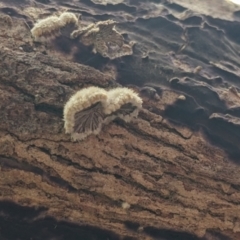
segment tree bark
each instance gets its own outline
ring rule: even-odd
[[[239,58],[240,42],[231,27],[239,28],[237,8],[222,0],[220,10],[227,13],[222,17],[216,9],[211,17],[203,1],[202,9],[193,9],[187,0],[181,4],[177,1],[170,2],[158,1],[140,2],[117,1],[104,6],[102,1],[43,1],[33,2],[25,0],[18,3],[5,1],[1,2],[0,64],[0,239],[189,239],[240,239],[240,209],[239,124]],[[133,87],[143,99],[143,107],[138,118],[130,123],[117,120],[105,126],[98,136],[93,135],[80,142],[72,142],[70,136],[65,134],[63,126],[63,107],[72,94],[84,87],[93,85],[108,89],[119,84]],[[110,61],[96,54],[76,41],[61,37],[46,45],[34,43],[29,30],[38,17],[60,11],[63,6],[74,12],[83,14],[83,21],[103,20],[105,11],[111,19],[120,21],[118,26],[125,38],[136,41],[133,55]],[[143,85],[156,90],[160,98],[156,99],[144,93]]]

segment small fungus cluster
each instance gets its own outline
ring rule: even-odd
[[[71,38],[75,38],[80,37],[80,41],[86,46],[93,45],[94,47],[93,51],[94,53],[98,52],[99,53],[103,56],[112,59],[126,55],[131,55],[132,53],[132,43],[128,44],[124,44],[124,39],[122,35],[115,29],[116,22],[112,20],[105,20],[107,21],[102,21],[98,22],[95,24],[91,24],[84,28],[73,31],[71,35]]]
[[[142,99],[132,90],[128,88],[122,87],[112,89],[108,91],[104,89],[97,87],[91,87],[85,88],[75,93],[69,100],[66,104],[64,108],[64,126],[66,133],[69,133],[74,141],[78,140],[82,140],[91,134],[97,134],[101,131],[103,124],[107,124],[117,118],[120,118],[129,123],[134,117],[137,117],[138,113],[142,106]]]
[[[67,12],[63,12],[59,17],[55,16],[51,16],[44,19],[39,20],[31,30],[32,36],[33,36],[35,41],[45,42],[50,40],[53,39],[61,34],[60,30],[66,26],[70,24],[72,24],[76,26],[78,25],[78,19],[75,14]]]
[[[71,136],[74,141],[83,139],[92,134],[98,134],[101,130],[103,125],[107,124],[117,118],[120,118],[129,123],[134,117],[137,117],[139,110],[142,106],[142,100],[132,89],[121,87],[107,91],[101,88],[92,86],[79,91],[71,97],[64,107],[64,124],[65,132],[71,134]],[[78,19],[74,13],[64,12],[59,17],[55,16],[50,16],[37,22],[31,30],[32,35],[35,41],[45,42],[60,36],[62,29],[71,25],[75,27],[71,30],[70,39],[78,39],[84,46],[93,46],[93,53],[98,53],[105,57],[112,59],[127,55],[131,55],[133,43],[126,44],[122,35],[115,28],[116,22],[112,20],[100,21],[81,28]]]
[[[32,29],[31,31],[32,35],[36,41],[44,42],[48,41],[57,37],[61,34],[60,30],[70,24],[74,24],[76,30],[75,30],[70,34],[71,39],[79,38],[80,42],[87,46],[93,46],[93,52],[101,54],[103,57],[107,57],[113,59],[128,55],[132,55],[132,47],[134,43],[132,41],[128,44],[124,43],[124,39],[122,35],[115,28],[116,22],[112,20],[100,21],[99,22],[90,24],[86,27],[80,28],[78,19],[74,13],[65,12],[58,17],[56,16],[51,16],[44,19],[38,21]]]

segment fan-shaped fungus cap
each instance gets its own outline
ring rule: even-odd
[[[73,23],[76,26],[78,24],[78,20],[75,14],[67,12],[64,13],[60,15],[60,17],[55,16],[51,16],[44,19],[39,20],[34,26],[31,30],[32,35],[36,41],[47,41],[50,39],[60,35],[60,29],[64,27],[69,24]]]
[[[127,122],[131,121],[133,117],[137,117],[139,110],[142,106],[142,100],[138,95],[137,93],[132,90],[133,89],[119,87],[111,90],[108,93],[108,98],[106,102],[104,104],[104,112],[107,116],[108,115],[104,121],[108,122],[118,117],[122,119]]]
[[[59,18],[55,16],[51,16],[44,19],[39,20],[34,26],[31,30],[32,35],[35,39],[36,40],[41,40],[41,38],[47,38],[47,36],[50,36],[60,29],[59,22]]]
[[[101,131],[104,115],[103,107],[103,103],[107,101],[107,92],[103,89],[96,87],[89,87],[81,90],[74,94],[69,100],[66,104],[64,108],[64,119],[65,123],[64,126],[66,133],[70,133],[73,140],[81,140],[91,134],[97,134]]]
[[[79,24],[78,23],[78,19],[75,14],[69,12],[65,12],[61,14],[59,18],[60,24],[63,27],[67,25],[67,24],[71,24],[71,23],[75,25]]]

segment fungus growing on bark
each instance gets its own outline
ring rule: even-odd
[[[129,122],[135,117],[137,117],[138,113],[142,106],[142,100],[132,89],[120,87],[118,88],[112,89],[108,91],[108,96],[107,100],[104,104],[104,112],[107,116],[103,122],[108,123],[118,117],[122,119],[127,122]]]
[[[64,127],[66,133],[70,133],[73,140],[81,140],[87,137],[88,135],[93,134],[97,135],[101,130],[103,124],[107,124],[116,118],[120,118],[129,123],[134,117],[137,117],[139,110],[142,106],[142,100],[132,89],[121,87],[115,88],[107,91],[98,87],[89,87],[81,90],[74,94],[69,100],[66,104],[64,108]]]
[[[55,16],[51,16],[44,19],[39,20],[32,29],[31,31],[32,35],[33,36],[35,41],[47,41],[52,39],[60,35],[61,34],[60,30],[64,27],[69,24],[74,24],[76,27],[78,23],[78,20],[74,13],[64,12],[59,17]]]
[[[63,27],[67,25],[68,24],[73,24],[77,26],[78,22],[78,19],[75,14],[69,12],[65,12],[61,14],[59,18],[60,24]]]
[[[69,100],[66,104],[64,108],[64,119],[65,123],[64,126],[66,133],[70,133],[73,140],[81,140],[85,138],[91,134],[98,134],[101,130],[104,117],[103,103],[107,102],[107,92],[103,89],[96,87],[89,87],[81,90],[74,94]]]
[[[93,52],[96,53],[100,53],[103,57],[107,57],[111,59],[114,59],[123,56],[132,54],[132,49],[133,43],[128,44],[124,44],[124,39],[122,35],[115,28],[116,22],[112,20],[105,20],[107,21],[102,21],[98,22],[95,24],[91,24],[84,28],[77,30],[73,31],[71,35],[71,38],[75,38],[80,37],[80,41],[85,45],[88,46],[93,45]]]

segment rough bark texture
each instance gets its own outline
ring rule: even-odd
[[[199,1],[194,4],[190,0],[156,1],[135,0],[102,1],[98,0],[66,1],[55,0],[21,1],[8,0],[0,2],[0,112],[0,239],[168,239],[201,240],[240,239],[240,169],[239,165],[240,123],[239,92],[240,56],[239,19],[240,8],[226,1]],[[75,143],[64,133],[62,115],[64,105],[72,94],[83,87],[92,85],[108,88],[118,84],[132,87],[138,91],[145,85],[155,88],[160,96],[159,101],[141,93],[144,103],[139,118],[128,124],[120,121],[115,121],[106,126],[98,136],[91,136],[81,142]],[[84,23],[110,19],[119,21],[118,29],[126,39],[136,41],[133,55],[110,61],[93,52],[76,41],[62,36],[47,45],[33,43],[29,29],[38,18],[61,11],[64,7],[75,13],[81,13]]]

